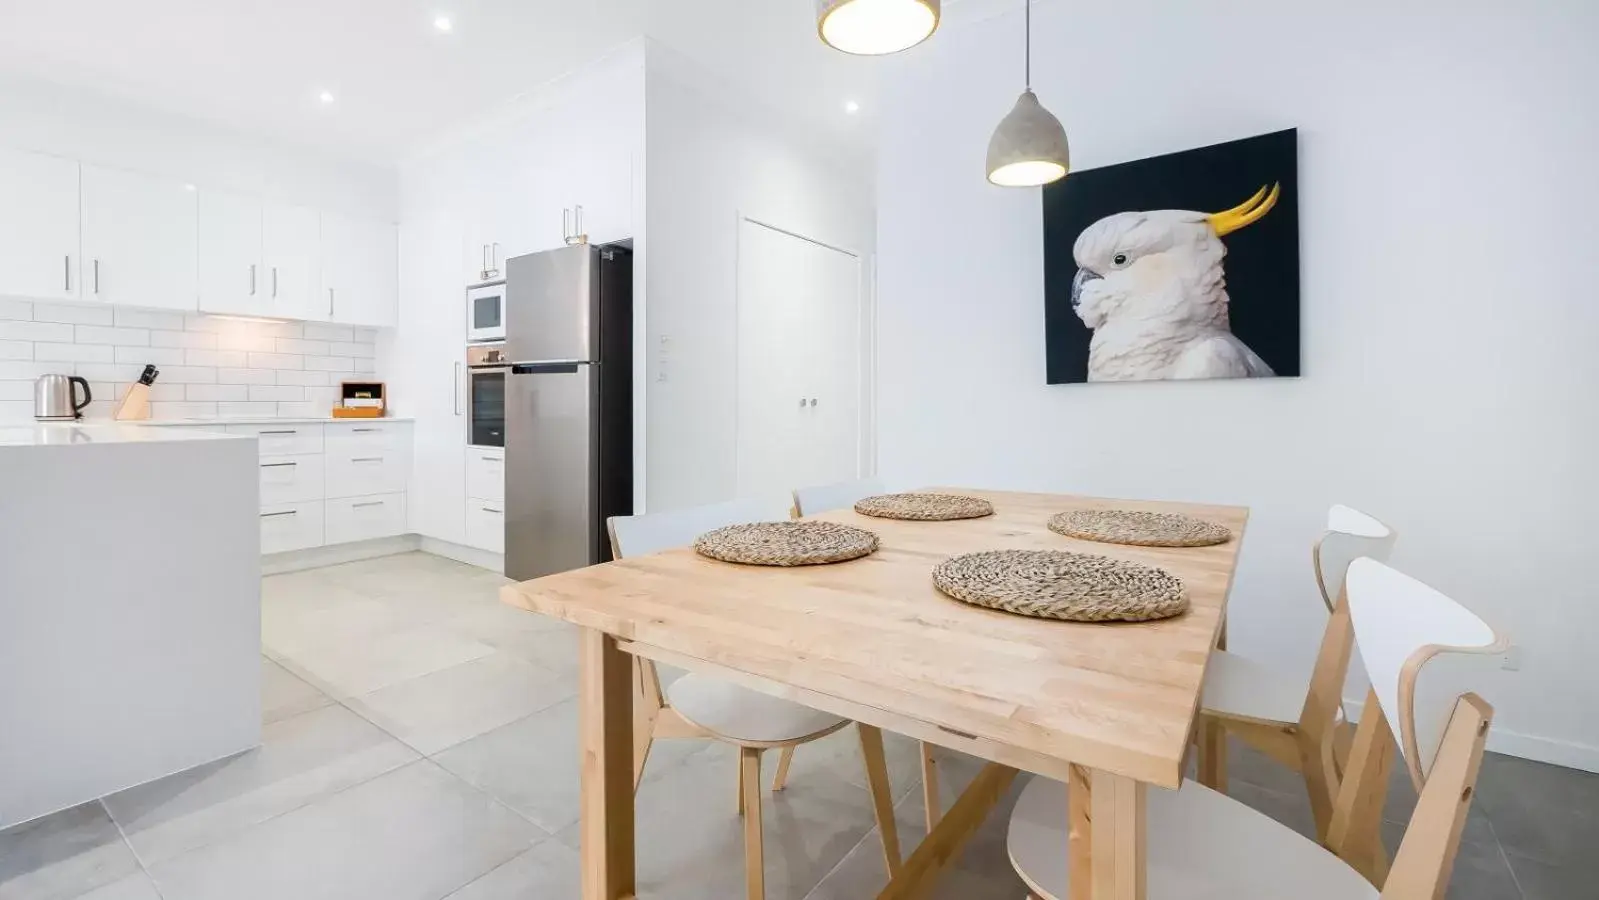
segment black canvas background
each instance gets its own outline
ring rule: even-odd
[[[1071,310],[1071,284],[1078,270],[1071,249],[1082,230],[1101,218],[1118,212],[1175,209],[1212,213],[1238,206],[1263,186],[1280,183],[1283,191],[1275,207],[1262,219],[1221,239],[1229,251],[1224,262],[1233,333],[1264,359],[1279,377],[1300,375],[1299,190],[1297,180],[1297,130],[1291,129],[1246,139],[1074,173],[1043,190],[1047,382],[1051,384],[1085,382],[1091,332]]]

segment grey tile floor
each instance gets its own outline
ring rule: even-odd
[[[266,578],[263,590],[264,745],[257,750],[0,832],[0,900],[367,900],[556,900],[578,896],[575,639],[564,625],[498,605],[499,575],[423,554],[415,553]],[[1459,900],[1567,900],[1599,896],[1599,777],[1496,755],[1487,761],[1449,897]],[[886,879],[853,731],[799,749],[788,788],[766,802],[768,896],[774,900],[846,900],[873,896]],[[742,831],[734,806],[735,753],[713,742],[671,741],[657,745],[638,798],[640,894],[651,900],[719,900],[742,897]],[[991,818],[938,890],[941,900],[1020,900],[1026,892],[1005,858],[1003,807]],[[1309,808],[1297,778],[1235,744],[1231,794],[1303,832],[1309,827]],[[888,735],[889,758],[903,847],[908,853],[923,833],[914,743]],[[947,779],[946,804],[978,769],[977,761],[952,754],[940,758]],[[1399,836],[1415,794],[1398,780],[1390,808],[1390,840]]]

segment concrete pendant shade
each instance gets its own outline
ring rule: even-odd
[[[941,0],[816,0],[818,34],[823,42],[838,50],[855,55],[884,55],[908,49],[927,39],[938,26],[941,9]]]
[[[1055,181],[1065,176],[1070,170],[1069,144],[1065,130],[1059,120],[1041,105],[1035,94],[1029,89],[1023,92],[1012,109],[999,124],[991,138],[987,153],[988,181],[1003,186],[1038,186]]]

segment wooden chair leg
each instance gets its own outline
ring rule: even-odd
[[[893,807],[893,799],[881,732],[878,728],[861,723],[857,724],[873,807],[882,842],[886,866],[891,879],[899,872],[902,862]]]
[[[764,854],[762,825],[760,768],[762,751],[757,748],[740,748],[740,764],[741,804],[745,816],[746,870],[747,897],[751,900],[764,900]]]
[[[1222,793],[1227,792],[1226,728],[1213,717],[1202,717],[1198,726],[1197,757],[1197,767],[1198,781],[1205,786]]]
[[[938,774],[932,745],[921,742],[921,768],[925,822],[928,833],[932,831],[941,815]]]
[[[742,755],[743,749],[742,747],[738,768],[737,795],[737,811],[740,816],[744,815],[746,811],[746,771]]]
[[[771,789],[775,792],[783,790],[786,786],[790,766],[795,750],[795,746],[782,747],[776,772],[773,780]]]

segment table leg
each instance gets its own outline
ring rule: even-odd
[[[927,896],[936,885],[944,868],[958,856],[971,836],[983,823],[992,809],[1009,788],[1018,774],[1016,770],[996,763],[988,763],[902,866],[898,874],[878,896],[877,900],[910,900]]]
[[[1093,900],[1092,815],[1092,780],[1090,770],[1073,764],[1069,769],[1068,794],[1068,864],[1070,900]]]
[[[634,818],[633,676],[631,658],[618,648],[614,638],[596,629],[581,629],[580,638],[581,841],[583,900],[623,900],[636,895],[635,877]]]
[[[1089,812],[1092,829],[1090,844],[1092,900],[1146,900],[1146,785],[1128,778],[1097,770],[1090,773],[1091,789]]]

